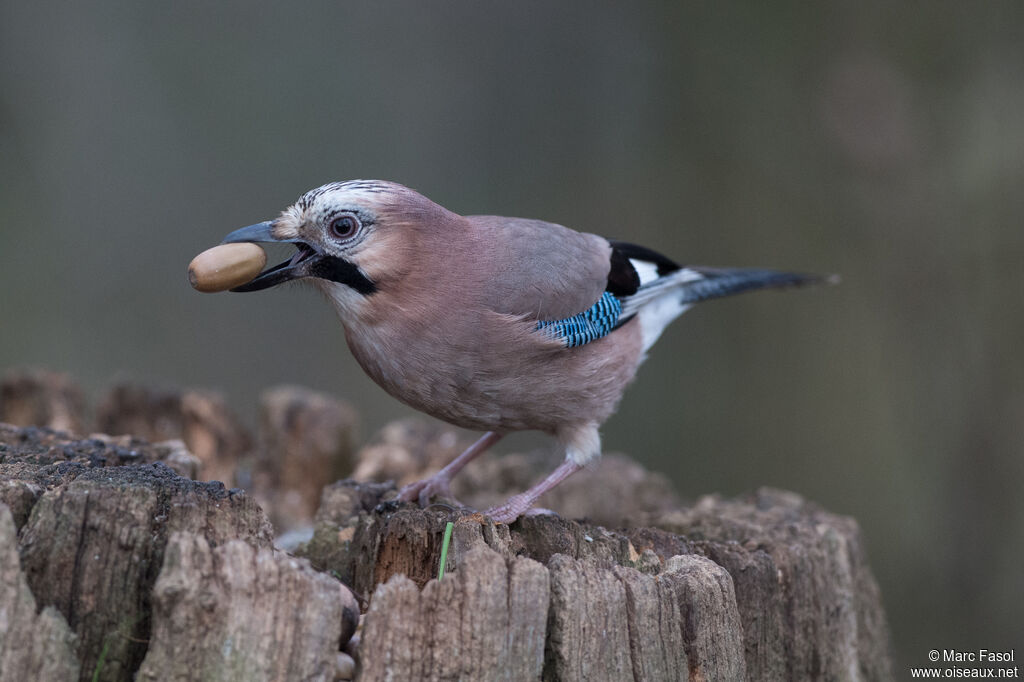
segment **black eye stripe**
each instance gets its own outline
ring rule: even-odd
[[[312,262],[309,268],[308,275],[337,282],[348,286],[367,297],[377,291],[376,284],[371,280],[354,264],[342,258],[331,256],[326,256]]]

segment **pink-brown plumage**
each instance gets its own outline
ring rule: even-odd
[[[767,271],[687,269],[650,250],[536,220],[490,216],[459,216],[400,184],[378,181],[332,183],[308,192],[273,221],[237,230],[224,241],[291,241],[300,249],[290,262],[268,271],[236,290],[249,291],[306,276],[336,307],[350,349],[363,370],[391,395],[417,409],[458,426],[491,432],[435,476],[402,490],[399,498],[425,503],[432,494],[446,494],[451,476],[507,432],[537,429],[556,436],[566,450],[566,461],[537,485],[489,512],[496,521],[511,521],[528,509],[540,495],[600,454],[599,426],[613,413],[648,349],[666,324],[696,301],[753,288],[790,286],[816,280],[808,276]]]

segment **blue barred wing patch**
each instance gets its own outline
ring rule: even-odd
[[[605,336],[615,327],[621,313],[621,304],[617,297],[606,291],[599,300],[590,308],[582,313],[560,320],[538,321],[536,330],[544,330],[553,337],[562,341],[567,348],[580,346]]]

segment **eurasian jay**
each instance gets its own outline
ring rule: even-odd
[[[565,450],[565,461],[538,484],[485,513],[496,522],[512,523],[548,491],[602,453],[598,428],[613,412],[648,351],[667,324],[697,302],[755,289],[789,287],[820,281],[818,276],[757,269],[722,269],[680,265],[653,250],[537,220],[491,216],[458,216],[405,186],[385,181],[358,180],[328,184],[307,192],[277,218],[231,232],[223,242],[291,242],[297,249],[292,258],[231,291],[256,291],[304,277],[327,296],[340,317],[350,350],[364,371],[389,394],[416,409],[460,427],[488,432],[434,476],[402,488],[398,498],[426,505],[433,495],[450,496],[449,482],[467,464],[511,431],[540,430],[556,437]]]

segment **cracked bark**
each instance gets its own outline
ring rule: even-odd
[[[0,502],[10,507],[9,515],[0,512],[0,597],[17,626],[0,633],[0,679],[72,679],[124,679],[212,679],[233,677],[332,679],[346,662],[330,660],[355,627],[355,603],[339,607],[334,596],[348,594],[333,578],[341,578],[370,600],[358,647],[363,679],[615,679],[806,679],[891,680],[885,617],[855,521],[823,511],[791,493],[765,489],[738,501],[709,497],[684,507],[662,480],[625,458],[611,457],[561,487],[543,504],[592,521],[580,523],[553,516],[526,517],[509,527],[439,506],[425,510],[386,502],[395,492],[390,484],[343,482],[324,488],[314,536],[303,551],[314,567],[270,549],[271,530],[266,518],[248,495],[176,476],[196,474],[197,461],[181,442],[152,445],[131,436],[78,439],[52,430],[0,426]],[[299,472],[311,454],[319,470],[348,437],[343,410],[301,393],[285,393],[265,424],[263,456],[292,455]],[[372,453],[387,474],[403,479],[460,446],[447,428],[417,428],[405,422],[386,428],[384,441],[363,450],[356,468],[366,474]],[[466,470],[455,493],[482,507],[528,484],[537,467],[532,456],[512,455],[478,461]],[[216,458],[227,420],[209,418],[206,435],[164,418],[182,413],[180,400],[167,411],[143,408],[139,422],[122,422],[158,438],[192,436]],[[69,413],[63,391],[45,390],[21,404],[35,405],[37,418]],[[435,581],[445,522],[456,524],[444,581]],[[34,646],[11,655],[10,643],[32,640]],[[296,478],[305,498],[306,515],[313,487]]]
[[[381,503],[392,488],[347,481],[326,489],[314,537],[303,551],[316,567],[337,573],[358,592],[372,596],[360,642],[361,680],[422,679],[650,680],[655,679],[726,680],[830,679],[892,680],[884,612],[853,520],[828,513],[790,493],[766,489],[740,501],[706,497],[694,505],[651,516],[649,527],[612,530],[551,516],[526,517],[509,526],[491,524],[478,515]],[[486,656],[475,663],[463,660],[483,640],[523,642],[526,651],[517,664],[498,662]],[[499,595],[511,593],[507,577],[518,565],[530,565],[536,579],[515,589],[528,617],[513,622]],[[439,585],[436,579],[443,529],[448,520],[455,522],[446,575]],[[495,594],[470,589],[479,582],[491,584]],[[512,664],[515,678],[503,677]]]
[[[201,483],[181,477],[161,461],[173,451],[133,440],[131,448],[100,439],[77,440],[51,431],[0,426],[0,476],[6,483],[0,490],[0,503],[12,498],[20,507],[16,523],[20,523],[17,545],[22,571],[36,601],[61,613],[77,637],[82,679],[120,680],[129,678],[140,665],[150,636],[151,591],[162,563],[168,538],[174,530],[200,534],[215,545],[239,537],[259,547],[270,547],[272,535],[270,525],[257,505],[241,491],[228,491],[220,483]]]
[[[0,681],[45,680],[70,680],[78,678],[80,665],[76,656],[77,642],[64,617],[51,605],[37,612],[37,603],[21,570],[17,550],[17,537],[13,518],[8,507],[0,502],[0,616]]]

